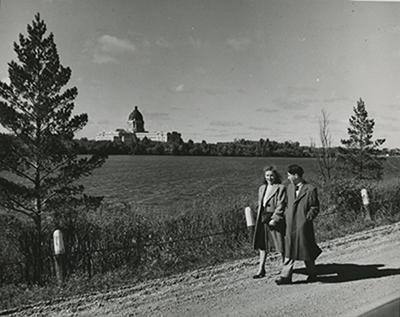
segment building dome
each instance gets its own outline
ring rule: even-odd
[[[134,109],[130,114],[128,120],[131,121],[135,121],[133,120],[139,121],[143,121],[143,117],[141,113],[139,111],[136,105]]]
[[[143,115],[140,113],[137,106],[136,105],[134,109],[130,114],[128,120],[128,125],[130,126],[129,130],[134,133],[141,132],[145,132],[144,125]]]

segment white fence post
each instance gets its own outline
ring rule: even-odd
[[[246,206],[244,210],[245,214],[246,222],[248,229],[250,237],[251,240],[254,234],[255,227],[255,223],[254,214],[249,206]]]
[[[371,214],[369,206],[370,203],[368,194],[367,189],[363,188],[362,190],[361,188],[361,196],[363,205],[365,212],[365,220],[372,221]]]
[[[61,230],[57,229],[58,230],[55,230],[53,234],[54,251],[55,257],[54,255],[55,263],[55,270],[57,281],[60,286],[63,284],[64,278],[64,257],[65,251],[63,237]]]

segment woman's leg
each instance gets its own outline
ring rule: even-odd
[[[259,249],[259,253],[260,257],[259,262],[259,266],[257,274],[252,277],[255,279],[261,278],[265,276],[265,270],[266,252],[267,254],[266,250],[263,250]]]
[[[266,250],[259,250],[259,254],[260,256],[259,261],[259,265],[258,274],[264,273],[265,271],[266,254],[267,254]]]

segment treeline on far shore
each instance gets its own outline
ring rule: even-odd
[[[300,157],[309,157],[313,155],[311,147],[304,146],[300,146],[299,142],[279,142],[266,139],[261,139],[258,141],[253,141],[242,139],[229,142],[207,143],[205,140],[200,143],[196,143],[191,140],[185,142],[178,136],[177,138],[169,137],[167,142],[159,142],[150,140],[146,138],[129,142],[113,141],[98,141],[85,139],[75,140],[77,144],[79,154],[105,154],[109,155],[118,154],[147,155],[184,155],[207,156],[277,156]]]
[[[196,143],[191,140],[184,142],[178,132],[168,133],[168,138],[167,142],[162,142],[152,141],[146,138],[139,140],[133,140],[129,142],[115,141],[102,141],[90,140],[86,138],[75,139],[77,150],[79,154],[125,155],[182,155],[205,156],[223,156],[276,157],[314,157],[318,155],[320,149],[313,146],[303,146],[298,142],[287,141],[283,142],[279,142],[268,139],[261,139],[257,141],[241,139],[236,139],[231,142],[208,143],[204,140],[200,143]],[[400,156],[400,149],[390,149],[384,148],[379,151],[381,155],[388,156]],[[334,154],[337,149],[332,148]]]

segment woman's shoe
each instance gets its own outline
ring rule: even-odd
[[[266,273],[265,270],[262,270],[261,272],[253,276],[253,279],[257,279],[265,277]]]

